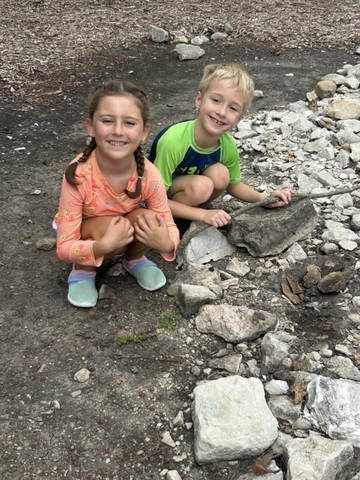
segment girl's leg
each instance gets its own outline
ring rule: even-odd
[[[135,241],[128,245],[123,262],[124,269],[134,276],[138,282],[140,286],[146,290],[153,291],[158,289],[165,285],[166,281],[166,278],[161,270],[157,267],[155,263],[147,259],[145,253],[151,249],[148,246],[140,242],[135,239]],[[133,225],[139,215],[150,216],[155,216],[155,213],[150,210],[139,208],[137,208],[125,216]]]
[[[73,268],[68,278],[68,301],[75,306],[86,308],[94,307],[96,305],[98,297],[98,292],[95,285],[96,271],[96,267],[84,265],[74,264]],[[89,239],[100,240],[105,232],[111,217],[95,217],[83,221],[81,228],[81,238],[85,240]],[[124,253],[126,246],[122,250],[113,252],[112,252],[105,257],[109,258],[117,254]]]

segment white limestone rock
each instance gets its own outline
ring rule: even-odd
[[[198,385],[194,390],[194,401],[192,407],[192,411],[194,427],[194,450],[196,461],[201,465],[214,462],[240,459],[259,455],[272,445],[278,436],[277,421],[266,404],[263,386],[259,379],[251,378],[247,379],[239,376],[230,376]]]
[[[327,377],[319,376],[310,382],[307,388],[308,394],[308,398],[306,406],[308,413],[307,418],[318,428],[331,438],[351,442],[353,446],[360,447],[360,384],[351,380],[341,379],[332,379]]]

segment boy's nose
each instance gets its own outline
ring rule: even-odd
[[[218,115],[223,117],[224,115],[225,117],[226,111],[226,105],[219,105],[217,111]]]

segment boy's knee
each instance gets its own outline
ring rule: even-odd
[[[204,175],[211,179],[213,183],[215,190],[225,190],[228,186],[230,182],[230,176],[228,168],[222,164],[218,163],[205,170]]]

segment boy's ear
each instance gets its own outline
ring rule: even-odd
[[[89,135],[89,136],[93,137],[93,133],[92,122],[90,118],[86,118],[85,122],[84,123],[87,131]]]
[[[200,108],[201,102],[201,93],[202,92],[198,91],[195,101],[195,105],[197,109]]]

